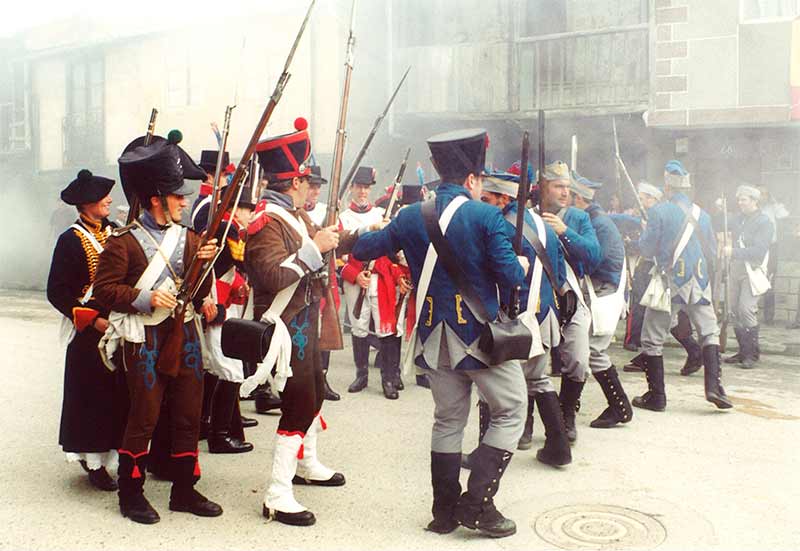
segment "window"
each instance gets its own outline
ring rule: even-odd
[[[741,21],[748,22],[783,19],[791,19],[800,16],[800,0],[742,0],[741,7]]]
[[[68,111],[64,121],[65,154],[65,166],[88,163],[104,158],[104,63],[101,57],[87,56],[74,58],[68,66],[67,83],[67,101]]]

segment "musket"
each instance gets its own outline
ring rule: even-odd
[[[205,232],[201,237],[198,249],[202,248],[216,235],[225,213],[235,205],[235,198],[240,197],[242,184],[247,173],[250,160],[254,153],[259,140],[267,125],[283,93],[290,76],[289,69],[299,43],[309,20],[315,1],[311,0],[310,5],[286,60],[283,71],[242,156],[230,183],[226,188],[214,217],[209,223]],[[183,348],[184,334],[183,327],[186,310],[192,297],[197,293],[203,281],[202,275],[208,273],[207,268],[210,261],[199,260],[196,255],[189,265],[177,294],[173,325],[159,352],[157,369],[166,376],[173,377],[177,375]]]
[[[647,216],[646,211],[642,203],[637,190],[628,172],[625,164],[621,157],[620,153],[615,116],[612,118],[612,124],[614,140],[616,165],[618,173],[621,171],[636,201],[637,207],[642,217],[642,220],[647,221]],[[620,193],[622,189],[620,179]]]
[[[398,197],[410,153],[412,147],[409,147],[406,153],[394,182],[393,190],[383,216],[384,221],[388,221],[391,217],[394,207]],[[360,318],[361,312],[366,295],[366,289],[361,288],[353,308],[353,313],[356,318]],[[375,261],[371,261],[366,271],[371,274]]]
[[[226,149],[227,141],[230,128],[230,123],[232,110],[237,106],[233,105],[226,106],[223,129],[220,140],[214,175],[212,196],[208,211],[207,225],[210,223],[214,216],[219,199],[221,188],[221,183],[223,156]]]
[[[525,222],[524,217],[527,205],[527,197],[529,185],[528,171],[529,143],[529,134],[527,130],[523,134],[521,159],[520,164],[520,181],[518,189],[516,219],[516,226],[513,244],[514,249],[517,255],[521,257],[524,253],[523,248],[523,230]],[[519,314],[521,309],[520,298],[521,286],[517,285],[512,290],[509,308],[509,317],[514,320]]]
[[[382,112],[376,119],[371,130],[358,153],[347,174],[340,189],[339,200],[341,201],[346,194],[351,185],[352,180],[369,147],[395,99],[408,75],[411,67],[409,66],[391,96]]]
[[[722,316],[722,322],[720,328],[720,352],[725,352],[727,344],[727,333],[729,318],[729,274],[730,266],[729,259],[724,252],[727,248],[728,242],[728,221],[727,200],[723,191],[722,201],[723,213],[723,255],[721,264],[722,274],[722,284],[724,294]]]
[[[346,123],[351,80],[354,62],[353,53],[355,42],[354,26],[357,0],[353,0],[352,4],[350,25],[346,51],[344,84],[341,98],[331,175],[327,209],[324,226],[329,227],[337,224],[339,208],[339,194],[345,142],[346,138]],[[325,306],[321,312],[320,349],[324,351],[339,350],[343,348],[343,336],[333,298],[330,273],[335,268],[335,254],[333,250],[323,255],[323,269],[319,272],[319,276],[327,290],[326,295]]]
[[[571,159],[570,167],[573,171],[578,172],[577,164],[578,144],[578,140],[576,135],[573,135],[571,139],[571,156],[570,161]]]
[[[138,218],[140,209],[140,199],[136,193],[132,193],[129,199],[129,210],[125,225],[130,225]],[[154,108],[151,111],[148,127],[144,140],[144,145],[146,146],[150,144],[154,135],[156,121],[158,113],[158,109]]]

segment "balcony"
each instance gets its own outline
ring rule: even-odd
[[[413,66],[404,100],[397,103],[399,111],[411,115],[457,115],[478,118],[506,118],[510,115],[524,116],[539,109],[587,112],[628,112],[646,109],[649,94],[649,27],[646,23],[630,26],[529,37],[522,37],[507,41],[416,46],[400,48],[395,52],[395,67]]]

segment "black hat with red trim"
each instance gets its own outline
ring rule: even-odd
[[[71,182],[60,194],[61,200],[70,205],[78,205],[95,203],[107,196],[114,185],[115,181],[111,179],[93,175],[88,169],[83,169],[78,172],[76,179]]]
[[[485,166],[485,159],[488,142],[488,134],[484,129],[477,128],[473,129],[460,130],[439,134],[428,138],[427,143],[432,155],[431,159],[434,167],[444,181],[448,181],[460,184],[469,174],[481,175]]]
[[[353,175],[352,184],[355,185],[364,185],[371,186],[376,183],[376,171],[373,167],[365,166],[358,167],[354,176]]]
[[[311,175],[311,169],[308,163],[311,151],[311,144],[307,128],[307,121],[303,118],[296,118],[295,123],[296,132],[268,138],[258,143],[256,147],[257,156],[265,177],[271,185],[298,177]]]
[[[216,166],[219,154],[218,150],[203,150],[198,164],[206,173],[213,175],[216,170]],[[230,162],[229,157],[229,152],[223,152],[222,167],[222,171],[224,174]]]

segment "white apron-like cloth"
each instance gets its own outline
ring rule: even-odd
[[[627,302],[625,299],[625,292],[627,284],[627,268],[626,259],[624,259],[619,284],[616,291],[611,294],[603,296],[597,296],[592,282],[590,277],[586,277],[585,280],[590,299],[590,307],[592,322],[592,334],[595,336],[602,336],[614,334],[618,323],[626,311],[627,307]]]

